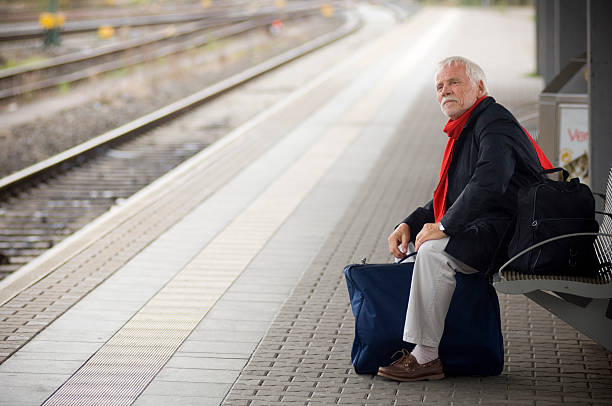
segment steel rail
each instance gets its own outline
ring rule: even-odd
[[[231,4],[226,6],[219,6],[204,10],[200,7],[189,12],[161,14],[124,16],[90,19],[83,19],[75,21],[68,20],[62,28],[62,35],[78,34],[95,31],[102,25],[107,25],[116,28],[124,26],[136,27],[183,23],[212,18],[222,18],[228,15],[228,11],[237,6]],[[28,22],[22,22],[13,24],[0,25],[0,42],[14,41],[39,38],[44,34],[44,30],[36,23]],[[268,12],[279,12],[280,9],[269,6],[261,7]],[[237,15],[253,14],[247,11],[235,12],[229,12]],[[38,17],[33,15],[30,18],[35,21]],[[301,2],[305,4],[309,2]]]
[[[4,198],[16,193],[20,189],[49,177],[51,173],[67,169],[83,162],[102,147],[108,147],[132,138],[166,121],[176,117],[244,83],[307,54],[332,43],[358,30],[362,26],[362,21],[353,15],[346,14],[347,20],[341,28],[333,32],[323,35],[232,76],[187,97],[114,129],[61,153],[0,179],[0,197]]]
[[[213,27],[223,25],[223,20],[212,20],[182,28],[171,34],[161,33],[142,40],[128,41],[124,43],[97,49],[92,52],[84,51],[58,57],[32,65],[8,69],[0,73],[0,85],[8,82],[12,85],[3,85],[4,89],[0,89],[0,100],[5,100],[36,91],[43,90],[64,83],[71,83],[98,74],[114,70],[166,56],[192,48],[202,46],[212,40],[225,38],[242,33],[248,30],[267,25],[280,15],[277,13],[264,12],[253,14],[233,14],[226,17],[225,21],[239,21],[233,28],[222,28],[214,32],[205,32]],[[58,75],[29,82],[25,78],[29,76],[39,77],[49,75],[56,70],[69,70],[71,65],[93,63],[97,60],[108,59],[122,53],[131,52],[167,41],[175,42],[185,37],[179,44],[156,49],[152,51],[143,52],[146,56],[131,56],[127,59],[113,61],[66,74],[62,72]],[[289,19],[295,19],[314,13],[316,8],[311,5],[293,7],[282,15]]]
[[[76,21],[97,19],[104,18],[109,19],[125,17],[143,17],[165,15],[195,13],[205,10],[207,11],[226,10],[236,7],[243,7],[249,4],[249,0],[225,0],[222,2],[212,2],[211,6],[205,8],[198,4],[167,4],[160,8],[155,6],[131,6],[125,7],[109,6],[105,6],[79,8],[79,7],[68,9],[60,7],[60,10],[65,16],[68,21]],[[41,10],[28,9],[27,3],[24,8],[18,11],[7,8],[4,10],[3,21],[6,23],[26,23],[37,20]],[[76,6],[74,1],[71,5]]]
[[[222,39],[237,35],[259,27],[266,23],[260,22],[247,21],[231,25],[212,32],[208,32],[203,34],[194,40],[183,41],[180,44],[170,45],[155,49],[151,52],[132,55],[127,58],[117,59],[92,65],[73,72],[51,77],[34,82],[7,88],[0,90],[0,100],[4,100],[16,97],[25,94],[37,91],[48,89],[63,83],[72,83],[89,78],[93,76],[119,69],[154,60],[177,53],[183,52],[187,49],[205,45],[213,39]],[[73,61],[55,65],[49,68],[54,68],[61,65],[77,64],[90,60],[87,58],[78,58]],[[128,49],[114,50],[94,57],[107,56],[122,52],[128,51],[129,47]]]
[[[191,24],[186,27],[181,27],[171,34],[167,33],[158,33],[150,35],[143,39],[128,40],[121,43],[101,46],[91,50],[84,50],[54,57],[40,62],[18,66],[0,71],[0,81],[4,81],[12,79],[17,76],[73,63],[119,52],[150,44],[171,38],[175,38],[203,30],[224,23],[233,22],[238,20],[225,19],[221,20],[214,19],[198,24]]]
[[[97,31],[100,26],[107,25],[114,28],[118,28],[127,26],[132,27],[139,27],[174,24],[180,24],[203,20],[204,19],[213,19],[226,18],[228,14],[238,18],[254,14],[248,11],[234,12],[228,12],[224,10],[208,10],[206,11],[199,11],[186,14],[170,14],[143,16],[137,16],[117,17],[110,19],[95,19],[76,21],[70,21],[66,22],[61,31],[62,35],[80,34]],[[45,31],[35,23],[20,23],[13,25],[0,26],[0,42],[16,41],[41,38]],[[257,10],[257,12],[270,13],[281,13],[285,11],[276,7],[267,6]],[[320,6],[326,3],[322,1],[304,1],[302,6],[309,7]],[[301,5],[293,4],[287,7],[298,7]],[[231,6],[226,7],[228,10]]]
[[[199,12],[194,14],[165,15],[142,17],[129,17],[117,18],[110,20],[106,19],[78,21],[70,21],[65,23],[61,30],[61,35],[79,34],[88,32],[97,31],[100,26],[109,26],[116,28],[127,26],[132,27],[139,27],[169,24],[186,23],[211,18],[222,17],[221,13],[213,13]],[[44,33],[44,29],[34,24],[26,24],[0,27],[0,41],[14,41],[40,38]]]
[[[22,74],[29,73],[85,60],[122,51],[130,50],[137,47],[151,44],[155,42],[170,39],[175,39],[182,36],[195,33],[224,24],[234,22],[240,22],[255,18],[272,16],[273,15],[278,16],[279,12],[272,10],[266,10],[253,13],[241,12],[226,13],[222,15],[215,16],[211,16],[198,24],[189,24],[185,26],[177,28],[171,33],[163,32],[150,35],[143,39],[128,40],[121,43],[99,47],[92,50],[86,50],[59,56],[35,63],[15,67],[0,71],[0,82]],[[315,10],[314,3],[307,6],[293,6],[288,11],[289,14]],[[279,15],[286,15],[286,12]]]

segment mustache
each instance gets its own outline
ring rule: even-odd
[[[446,97],[442,98],[441,103],[442,105],[448,101],[460,102],[459,101],[459,99],[455,97],[451,96]]]

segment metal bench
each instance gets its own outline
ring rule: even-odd
[[[604,215],[594,244],[598,259],[602,266],[598,273],[597,277],[578,277],[554,275],[539,276],[523,274],[507,269],[512,259],[502,266],[499,271],[493,277],[493,285],[500,293],[515,294],[523,294],[607,349],[612,351],[612,268],[610,264],[612,260],[612,216]],[[605,202],[605,213],[612,213],[612,169],[608,178]],[[556,239],[592,233],[583,233],[579,234],[569,234],[544,241],[531,249]]]

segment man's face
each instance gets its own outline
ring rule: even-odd
[[[438,101],[444,114],[453,119],[457,118],[471,107],[475,103],[477,99],[485,95],[484,86],[482,81],[477,85],[472,83],[466,73],[464,65],[460,63],[453,63],[444,67],[439,73],[436,78],[436,89]]]

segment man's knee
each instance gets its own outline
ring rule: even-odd
[[[447,255],[444,251],[449,239],[448,237],[438,240],[428,240],[420,246],[417,256],[417,263],[415,266],[415,272],[425,272],[430,275],[439,274],[451,274],[454,278],[454,272]]]
[[[433,240],[429,240],[425,242],[419,247],[418,256],[437,256],[443,254],[446,246],[448,242],[448,238],[442,238],[444,239]]]

